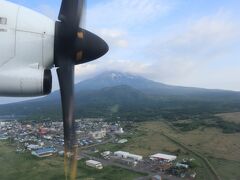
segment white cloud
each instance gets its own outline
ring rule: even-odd
[[[233,67],[236,66],[236,59],[234,55],[239,57],[240,53],[235,47],[239,47],[240,37],[240,23],[234,19],[234,17],[230,14],[223,11],[220,11],[213,15],[205,16],[196,20],[192,20],[187,23],[178,24],[167,34],[162,34],[156,39],[152,41],[152,45],[148,49],[147,53],[151,59],[155,59],[152,71],[155,72],[154,78],[168,83],[184,85],[192,85],[206,87],[217,88],[231,88],[227,82],[231,79],[236,78],[236,76],[231,76],[228,69],[223,67],[223,68],[217,67],[227,65],[230,63]],[[212,77],[210,71],[221,76],[218,83],[214,83],[217,79]],[[232,83],[232,87],[236,90],[236,85]],[[239,86],[238,85],[240,91],[240,85]],[[202,83],[207,82],[209,83]]]
[[[174,84],[189,86],[198,86],[216,88],[222,88],[235,89],[240,86],[240,82],[234,75],[239,74],[237,68],[235,68],[237,59],[240,55],[239,49],[240,35],[240,24],[235,15],[228,11],[221,9],[214,14],[207,14],[206,11],[200,10],[197,14],[205,14],[199,18],[189,16],[184,18],[176,18],[178,12],[174,11],[176,6],[176,1],[158,0],[107,0],[98,2],[87,9],[87,21],[89,29],[102,37],[107,41],[110,47],[110,52],[104,57],[97,61],[76,67],[77,80],[83,79],[105,70],[114,70],[127,71],[140,74],[158,81]],[[151,34],[144,32],[152,22],[156,23],[155,30],[161,20],[167,21],[166,15],[171,15],[175,16],[168,19],[172,22],[162,28],[168,29],[168,31],[162,31],[158,34],[156,31]],[[40,11],[49,16],[57,15],[57,10],[45,5],[39,6]],[[135,34],[138,30],[139,34]],[[223,67],[227,65],[231,67]]]
[[[111,59],[113,60],[107,59],[109,60],[102,60],[89,63],[81,65],[76,66],[75,70],[77,78],[76,80],[77,82],[88,78],[105,71],[113,71],[128,72],[141,75],[145,75],[149,73],[151,73],[151,68],[150,70],[151,65],[146,63],[137,62],[133,60]]]
[[[112,50],[112,47],[121,48],[126,48],[128,47],[128,43],[129,43],[126,36],[128,34],[122,30],[116,29],[102,29],[98,30],[98,32],[99,36],[103,38],[111,47]]]
[[[100,60],[89,64],[83,65],[77,67],[78,80],[92,76],[106,70],[115,70],[135,73],[161,82],[180,85],[212,88],[240,90],[240,82],[237,78],[240,74],[235,62],[234,54],[238,56],[240,52],[235,47],[240,41],[240,23],[234,20],[232,15],[223,11],[220,11],[215,14],[203,17],[194,20],[190,19],[188,22],[176,24],[168,33],[162,34],[156,34],[146,37],[152,39],[151,43],[147,44],[148,40],[141,37],[134,37],[137,41],[133,43],[129,38],[126,32],[115,29],[106,29],[99,33],[108,37],[105,38],[110,40],[110,46],[116,46],[115,50],[123,53],[122,57],[121,55],[112,52]],[[122,49],[117,45],[117,41],[121,41],[121,37],[127,40],[128,44],[127,48]],[[133,51],[135,45],[141,43],[143,48],[138,48],[136,52]],[[132,52],[136,54],[130,58],[125,55]]]

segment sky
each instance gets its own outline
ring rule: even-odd
[[[199,0],[195,1],[191,0],[103,0],[88,0],[86,6],[84,22],[84,27],[100,36],[107,41],[110,47],[109,53],[105,56],[96,61],[78,66],[76,68],[76,82],[92,77],[104,71],[116,70],[117,71],[134,73],[156,81],[168,84],[186,86],[240,91],[240,23],[239,19],[240,1],[236,0]],[[42,13],[53,19],[57,18],[61,2],[61,0],[11,0],[12,2],[20,4]],[[58,89],[55,71],[53,71],[54,80],[53,89]],[[12,101],[8,97],[7,101]]]

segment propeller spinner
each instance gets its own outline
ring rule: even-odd
[[[76,65],[85,63],[96,59],[106,54],[109,48],[105,41],[99,37],[92,33],[82,28],[81,25],[85,1],[83,0],[63,0],[61,6],[60,12],[58,17],[59,21],[56,22],[55,29],[55,42],[54,63],[57,68],[57,72],[60,86],[62,105],[63,116],[64,134],[65,158],[65,163],[67,163],[66,154],[70,152],[76,152],[75,141],[74,114],[74,66]],[[70,175],[70,179],[75,179],[74,175]],[[76,171],[76,167],[72,167],[72,171]]]

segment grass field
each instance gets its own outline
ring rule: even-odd
[[[182,132],[178,131],[164,122],[156,122],[148,122],[140,123],[137,128],[132,130],[132,133],[128,139],[130,141],[122,146],[111,144],[101,147],[105,150],[123,150],[135,153],[146,157],[153,153],[160,152],[164,152],[172,154],[178,153],[180,159],[184,157],[193,157],[196,159],[198,166],[197,170],[198,174],[197,179],[212,179],[209,170],[204,162],[193,154],[188,152],[188,151],[165,137],[162,133],[166,134],[172,137],[178,141],[184,144],[188,147],[199,153],[209,160],[209,161],[223,180],[234,179],[239,179],[240,173],[239,169],[240,163],[240,133],[230,134],[224,134],[221,130],[214,128],[202,128],[195,130],[187,132]]]
[[[10,146],[6,143],[1,142],[0,145],[0,179],[9,180],[35,180],[50,179],[48,180],[63,179],[63,177],[64,179],[62,158],[52,157],[46,159],[40,160],[37,159],[30,155],[30,153],[26,154],[16,154],[15,152],[15,148]]]
[[[161,131],[167,134],[188,146],[207,158],[216,170],[222,179],[226,180],[231,179],[240,179],[240,173],[239,169],[240,163],[240,133],[228,134],[224,134],[220,129],[212,128],[199,128],[199,129],[187,132],[181,132],[177,131],[169,126],[165,123],[161,122],[152,122],[143,124],[144,129],[149,130],[151,129],[155,131]]]
[[[239,180],[240,178],[240,171],[239,173],[240,167],[240,162],[228,160],[222,159],[213,158],[209,158],[210,163],[214,166],[217,171],[222,179],[225,180]]]
[[[59,157],[51,157],[42,159],[38,159],[29,154],[31,153],[18,154],[15,152],[15,148],[7,143],[0,142],[0,179],[3,180],[58,180],[65,179],[63,171],[63,158]],[[104,170],[97,170],[86,166],[84,161],[79,161],[78,166],[78,179],[104,180],[122,180],[122,176],[126,180],[131,180],[144,175],[139,173],[134,172],[124,169],[118,167],[110,166],[104,167]]]
[[[86,166],[84,161],[80,161],[78,165],[79,170],[78,174],[78,179],[85,180],[90,180],[88,179],[95,180],[132,180],[137,178],[138,177],[142,176],[146,176],[146,174],[142,174],[133,172],[128,170],[113,166],[104,167],[104,169],[102,170],[97,170],[93,168],[89,167]]]
[[[218,114],[216,115],[220,117],[223,118],[224,121],[232,122],[239,123],[240,125],[240,112],[236,112],[232,113],[224,113]]]
[[[240,133],[228,134],[223,134],[221,130],[214,128],[206,128],[202,129],[197,129],[192,131],[181,133],[176,134],[172,134],[173,136],[188,146],[193,148],[202,154],[206,156],[210,156],[223,159],[238,161],[240,162]]]

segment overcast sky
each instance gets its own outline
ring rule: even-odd
[[[191,0],[87,0],[86,16],[84,24],[87,29],[103,37],[108,43],[110,47],[110,52],[102,58],[96,61],[76,67],[76,80],[80,81],[106,70],[113,70],[131,72],[153,80],[169,84],[219,89],[237,90],[240,91],[240,23],[240,1],[236,0],[199,0],[195,1]],[[10,0],[38,11],[54,19],[58,16],[61,0]],[[58,87],[56,79],[54,80],[54,90]],[[2,103],[12,99],[0,99]]]

